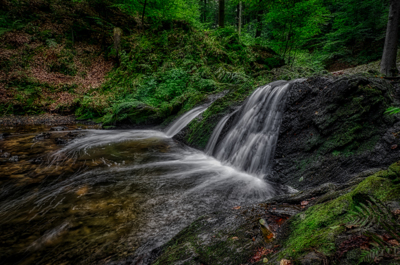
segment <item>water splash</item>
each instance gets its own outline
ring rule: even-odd
[[[183,115],[169,126],[168,127],[165,132],[168,137],[172,137],[178,133],[185,127],[195,118],[202,113],[207,109],[209,105],[205,105],[194,108]]]

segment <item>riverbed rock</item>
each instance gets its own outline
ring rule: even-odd
[[[33,140],[34,142],[39,141],[46,140],[44,139],[48,139],[52,136],[51,135],[50,133],[41,133],[37,135],[33,138]]]
[[[18,162],[19,161],[19,157],[17,156],[13,156],[9,158],[9,161],[12,162]]]
[[[2,158],[6,158],[10,157],[10,153],[8,152],[2,152],[0,157]]]
[[[63,131],[68,128],[64,126],[55,126],[57,127],[53,127],[49,130],[54,131]]]
[[[0,140],[2,140],[11,135],[10,133],[0,133]]]
[[[55,138],[55,140],[54,140],[57,145],[65,145],[69,142],[68,139],[60,138]]]

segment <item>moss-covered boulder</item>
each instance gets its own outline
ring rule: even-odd
[[[398,160],[400,153],[400,149],[396,147],[400,142],[396,135],[400,130],[400,125],[398,117],[385,114],[386,109],[397,101],[394,86],[385,80],[366,78],[360,75],[338,79],[326,78],[312,78],[294,85],[287,94],[287,105],[282,122],[275,157],[274,174],[275,178],[285,184],[302,189],[328,182],[343,183],[350,179],[353,175],[371,168],[385,167]]]

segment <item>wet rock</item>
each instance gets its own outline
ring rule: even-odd
[[[300,260],[300,264],[305,265],[321,265],[325,264],[324,261],[324,259],[322,255],[315,252],[311,252],[307,254]]]
[[[55,138],[55,143],[59,145],[64,145],[68,143],[68,140],[67,139],[59,138]]]
[[[333,78],[319,77],[311,78],[293,85],[287,93],[286,104],[286,109],[283,115],[274,161],[273,174],[285,184],[303,190],[329,182],[337,184],[345,183],[358,173],[372,168],[385,167],[397,161],[400,154],[400,148],[393,148],[400,145],[400,138],[396,134],[400,129],[399,117],[389,116],[384,113],[389,106],[393,104],[395,99],[391,96],[395,88],[391,83],[383,80],[358,76],[351,77]]]
[[[55,126],[57,127],[53,127],[49,130],[54,131],[62,131],[68,128],[64,126]]]
[[[37,135],[33,138],[33,140],[34,142],[39,141],[46,139],[48,139],[52,136],[51,135],[50,133],[41,133]]]
[[[33,164],[41,164],[43,162],[43,158],[42,157],[38,157],[36,158],[35,158],[29,161]]]
[[[17,156],[13,156],[9,158],[9,161],[12,162],[18,162],[19,161],[19,157]]]
[[[0,133],[0,140],[2,140],[11,135],[10,133]]]
[[[0,157],[2,158],[6,158],[10,157],[10,153],[6,152],[2,153]]]

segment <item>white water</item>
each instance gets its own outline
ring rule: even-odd
[[[223,129],[230,117],[234,115],[237,111],[232,112],[234,113],[229,114],[222,118],[213,131],[213,132],[209,140],[205,149],[205,151],[208,155],[212,155],[215,147],[216,146],[220,135]]]
[[[220,143],[216,147],[214,154],[217,159],[233,166],[238,169],[249,173],[255,175],[261,176],[267,173],[270,166],[269,163],[273,156],[278,137],[282,116],[284,104],[284,96],[291,83],[284,81],[277,81],[257,89],[247,100],[241,108],[237,117],[235,118],[234,125]],[[219,135],[213,135],[212,141],[219,138]],[[221,132],[223,128],[219,128],[219,133]]]
[[[169,126],[166,129],[166,134],[168,137],[172,137],[178,133],[185,127],[196,117],[207,109],[208,105],[204,105],[195,108],[187,112],[175,121]]]

